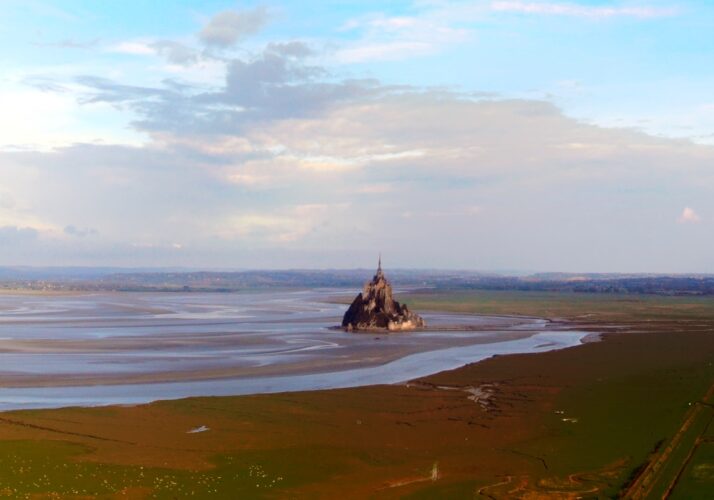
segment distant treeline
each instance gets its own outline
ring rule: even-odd
[[[470,283],[452,283],[453,288],[462,288],[492,290],[545,291],[583,293],[638,294],[677,295],[714,295],[714,277],[689,277],[663,276],[661,277],[633,277],[579,280],[547,280],[530,278],[481,278]]]
[[[362,269],[348,270],[307,270],[210,272],[206,271],[118,271],[114,269],[92,270],[82,269],[45,272],[41,270],[0,269],[0,288],[63,291],[200,291],[225,292],[260,289],[293,288],[359,288],[370,279],[374,271]],[[594,274],[580,275],[559,273],[522,276],[506,276],[466,271],[413,270],[387,270],[388,277],[395,287],[421,288],[538,291],[585,293],[649,294],[666,295],[714,295],[714,276]]]

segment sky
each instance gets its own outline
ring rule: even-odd
[[[299,1],[174,0],[106,2],[83,0],[2,0],[0,14],[0,265],[170,267],[211,269],[372,267],[381,251],[385,267],[516,271],[714,273],[714,6],[714,2],[669,0],[617,1]]]

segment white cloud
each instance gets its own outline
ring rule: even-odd
[[[472,28],[474,23],[488,18],[489,12],[507,12],[540,15],[556,15],[600,19],[624,17],[646,19],[678,15],[679,10],[675,7],[645,6],[591,6],[565,2],[510,1],[505,0],[482,4],[477,2],[436,2],[424,1],[416,3],[417,12],[410,16],[389,16],[382,14],[351,19],[341,27],[341,31],[353,31],[360,35],[357,40],[342,46],[336,53],[336,61],[343,64],[371,61],[385,61],[406,59],[438,53],[449,46],[466,42],[472,39],[477,31]]]
[[[0,88],[0,108],[2,112],[0,116],[0,148],[15,148],[32,147],[49,148],[67,141],[77,140],[84,136],[72,132],[72,112],[79,107],[73,96],[59,93],[43,92],[39,90],[24,88]]]
[[[454,27],[451,21],[434,15],[430,12],[425,12],[417,16],[408,17],[402,16],[392,17],[380,16],[351,20],[342,27],[346,31],[358,31],[361,35],[360,39],[343,47],[337,51],[336,58],[339,63],[351,63],[377,60],[382,61],[405,59],[435,53],[450,45],[467,41],[471,35],[471,30]]]
[[[366,194],[370,194],[379,195],[392,192],[394,191],[394,186],[390,184],[383,183],[381,184],[367,184],[362,186],[357,189],[357,192]]]
[[[19,74],[0,82],[0,150],[31,151],[46,151],[76,143],[109,143],[142,144],[145,137],[140,133],[127,127],[128,116],[120,114],[107,103],[93,103],[83,104],[77,101],[82,92],[82,87],[74,83],[59,83],[25,74]]]
[[[271,178],[268,176],[264,176],[237,172],[229,172],[225,175],[228,181],[233,184],[241,186],[254,187],[267,186],[271,184]]]
[[[693,209],[689,207],[685,207],[677,220],[681,224],[692,224],[701,222],[701,218]]]
[[[351,63],[369,61],[391,61],[418,56],[430,54],[435,50],[434,44],[425,41],[403,40],[398,40],[394,41],[376,42],[363,41],[339,50],[337,54],[337,60],[342,63]]]
[[[313,231],[341,207],[314,203],[298,205],[283,209],[260,212],[248,212],[228,217],[215,232],[220,236],[228,239],[243,238],[250,238],[259,244],[269,242],[276,244],[286,244],[298,241]]]
[[[155,71],[176,74],[189,81],[197,81],[201,83],[214,83],[221,80],[225,72],[225,61],[206,52],[180,42],[164,39],[141,39],[124,41],[107,46],[104,50],[111,53],[145,57],[161,57],[166,61],[166,65],[162,67],[151,68],[150,73]],[[220,73],[215,69],[220,68]]]
[[[678,11],[675,7],[662,7],[648,6],[644,7],[632,6],[618,6],[614,7],[604,6],[588,6],[569,3],[537,2],[513,1],[496,1],[491,3],[491,9],[498,12],[511,12],[527,14],[558,15],[592,18],[611,18],[618,17],[651,18],[664,17],[676,15]]]
[[[124,41],[108,47],[108,51],[112,52],[131,55],[150,56],[156,55],[157,49],[153,48],[149,43],[136,41]]]

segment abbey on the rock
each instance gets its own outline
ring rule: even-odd
[[[380,257],[377,272],[369,283],[365,284],[364,289],[354,300],[343,317],[342,325],[347,331],[360,330],[381,330],[396,331],[411,330],[426,327],[425,321],[418,315],[409,311],[406,305],[402,305],[392,297],[392,288],[381,269],[381,255]]]

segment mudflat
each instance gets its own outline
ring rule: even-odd
[[[400,382],[455,367],[496,354],[542,351],[577,344],[585,334],[538,318],[432,312],[427,316],[433,327],[405,334],[378,332],[351,334],[331,327],[338,324],[345,306],[327,301],[340,293],[337,289],[239,293],[100,293],[0,296],[0,356],[0,409],[134,403],[191,396],[250,394],[345,387]]]
[[[684,298],[618,297],[528,293],[444,292],[409,297],[415,308],[438,305],[463,312],[556,316],[602,333],[602,341],[543,353],[499,356],[403,384],[331,390],[234,397],[193,398],[135,406],[14,411],[0,414],[0,480],[5,494],[93,498],[258,497],[329,498],[475,498],[552,497],[562,498],[626,496],[639,499],[668,492],[683,499],[712,489],[714,482],[709,433],[711,385],[714,381],[714,307],[707,299]]]

